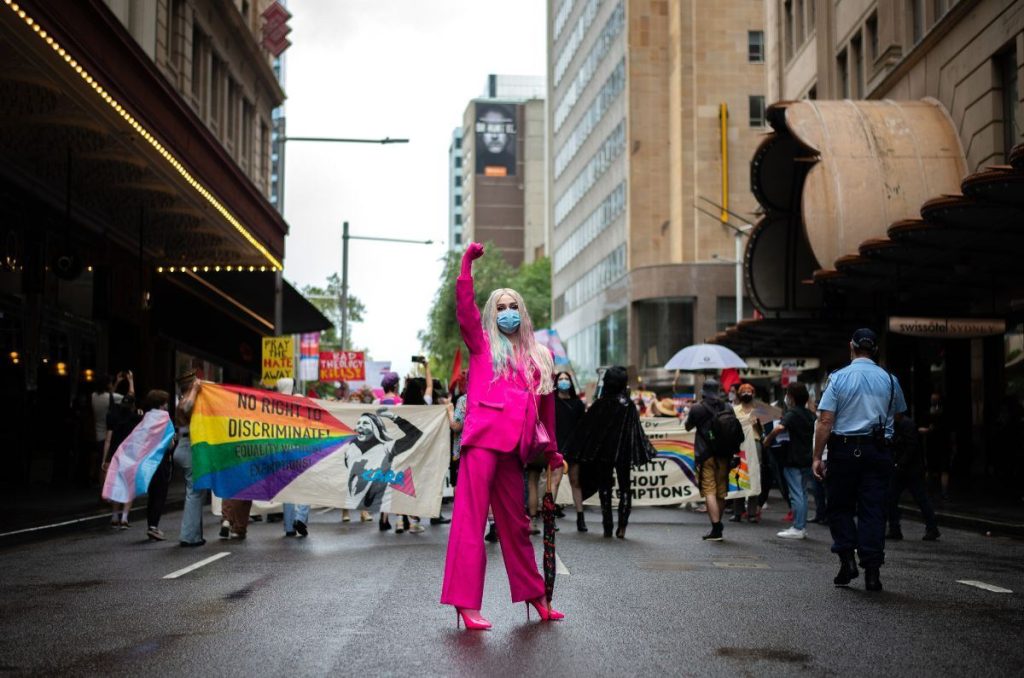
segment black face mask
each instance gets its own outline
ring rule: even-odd
[[[742,402],[747,403],[751,402],[753,400],[753,396],[749,394],[744,394],[739,396],[739,398]]]

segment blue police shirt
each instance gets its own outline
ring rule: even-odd
[[[818,406],[818,411],[829,411],[835,414],[833,433],[840,435],[868,435],[881,419],[885,421],[886,437],[893,437],[894,414],[907,410],[903,393],[898,380],[893,375],[891,383],[889,373],[867,358],[855,358],[849,366],[832,374]],[[892,406],[886,411],[892,394]]]

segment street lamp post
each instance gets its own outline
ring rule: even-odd
[[[341,306],[341,329],[339,338],[343,351],[346,347],[348,320],[348,262],[349,240],[381,241],[386,242],[429,245],[433,244],[433,240],[420,240],[364,236],[352,236],[349,232],[349,223],[344,221],[342,231],[342,282],[340,302]]]
[[[695,205],[695,209],[715,219],[733,231],[735,246],[735,259],[730,261],[722,258],[716,254],[712,254],[712,258],[723,263],[733,263],[735,267],[735,321],[737,325],[741,322],[743,309],[743,289],[742,274],[743,252],[743,238],[752,231],[752,225],[747,223],[737,226],[719,216],[714,214]],[[724,213],[737,217],[739,216],[707,199],[702,197],[705,201],[722,209]]]

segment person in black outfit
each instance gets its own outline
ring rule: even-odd
[[[920,439],[916,423],[906,412],[895,416],[893,445],[895,462],[895,469],[891,479],[888,518],[889,530],[886,538],[892,540],[903,540],[903,534],[901,529],[899,501],[903,491],[909,489],[923,516],[926,527],[923,541],[936,541],[940,535],[934,510],[927,495]]]
[[[612,366],[603,375],[600,396],[582,418],[567,445],[566,455],[570,463],[583,464],[583,473],[596,479],[602,510],[604,537],[611,537],[613,529],[612,502],[613,471],[617,476],[619,487],[619,525],[615,536],[624,538],[631,510],[631,468],[648,463],[656,453],[643,430],[636,408],[629,396],[627,370],[621,366]],[[583,490],[584,498],[591,493]]]
[[[556,416],[556,440],[560,451],[566,456],[570,437],[586,412],[586,407],[577,394],[571,374],[566,371],[556,373],[555,382],[557,395],[555,408]],[[577,529],[581,532],[587,532],[583,510],[583,498],[579,475],[580,465],[576,463],[569,463],[569,479],[572,490],[573,501],[576,511]]]
[[[142,419],[143,415],[137,408],[133,393],[129,393],[118,403],[112,404],[106,416],[106,427],[107,433],[101,470],[106,476],[110,463],[119,446],[127,438]],[[124,530],[129,528],[128,518],[132,505],[132,501],[122,504],[112,502],[111,528]],[[122,507],[118,518],[118,506]]]

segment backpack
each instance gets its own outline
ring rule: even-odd
[[[705,437],[712,456],[722,458],[729,458],[738,453],[745,438],[742,426],[731,407],[727,407],[722,411],[714,414],[705,432]]]

